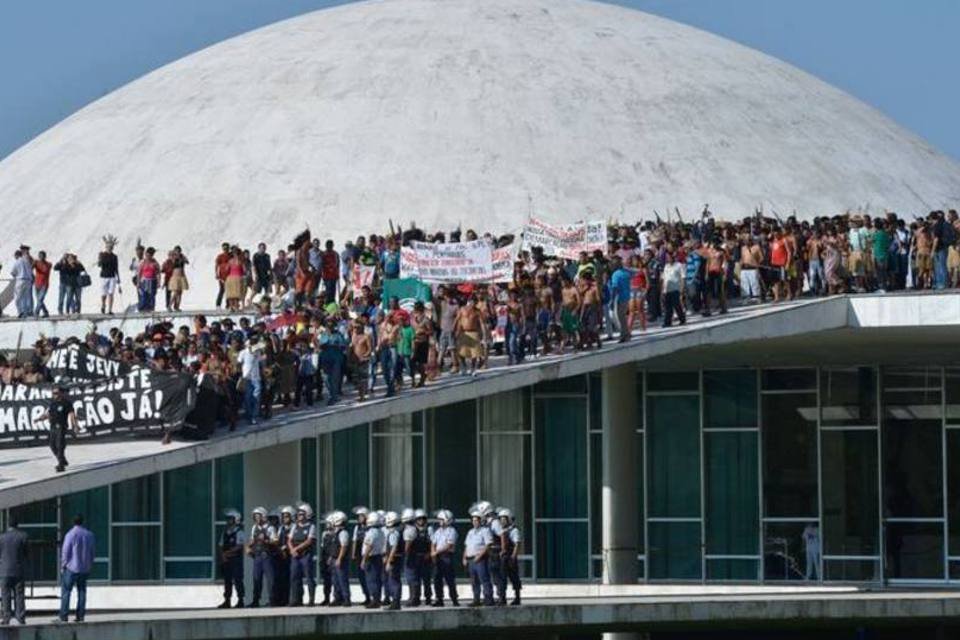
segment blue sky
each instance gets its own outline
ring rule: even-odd
[[[960,74],[957,70],[957,34],[960,29],[960,0],[621,0],[617,3],[651,12],[717,33],[785,60],[849,92],[876,107],[954,157],[960,159]],[[290,16],[341,3],[327,0],[97,0],[1,0],[0,5],[0,159],[35,136],[88,103],[159,66],[229,37]]]

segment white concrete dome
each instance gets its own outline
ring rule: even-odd
[[[79,111],[0,162],[0,204],[6,229],[0,240],[3,261],[21,241],[56,255],[69,248],[90,263],[105,232],[119,236],[121,258],[128,258],[137,236],[162,251],[180,243],[193,262],[189,306],[209,305],[213,254],[222,239],[252,245],[264,239],[273,251],[308,224],[319,236],[338,239],[387,229],[387,220],[429,228],[466,226],[502,231],[517,227],[531,211],[556,222],[592,217],[646,218],[673,205],[692,216],[706,201],[720,218],[745,215],[758,204],[807,217],[861,207],[919,213],[960,200],[960,166],[873,109],[801,71],[765,55],[702,31],[629,9],[579,0],[384,0],[350,4],[301,16],[223,42],[155,71]]]

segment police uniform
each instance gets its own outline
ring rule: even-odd
[[[349,558],[347,554],[338,568],[337,561],[343,548],[349,549],[351,535],[342,525],[333,531],[331,537],[330,570],[333,576],[334,592],[334,604],[348,607],[351,603],[349,581]]]
[[[387,593],[392,608],[399,609],[400,605],[402,590],[401,576],[405,573],[405,542],[400,530],[395,527],[391,527],[386,530],[387,554],[393,553],[392,563],[387,574]]]
[[[494,604],[492,586],[488,563],[489,559],[489,547],[493,542],[493,537],[489,528],[481,524],[481,525],[470,529],[465,536],[465,543],[464,554],[468,561],[468,568],[473,590],[473,604],[480,604],[481,590],[483,595],[483,603],[489,606]],[[481,558],[476,557],[486,549],[488,553]]]
[[[255,607],[259,606],[263,588],[264,577],[266,577],[267,584],[266,593],[270,594],[275,581],[273,558],[271,552],[271,547],[277,540],[277,532],[270,524],[254,524],[250,530],[251,550],[253,561],[253,599],[251,605]],[[266,600],[270,600],[269,594]]]
[[[497,601],[504,605],[506,596],[505,591],[506,580],[502,567],[502,547],[501,536],[503,532],[503,528],[498,518],[494,516],[486,523],[489,529],[492,537],[492,542],[488,556],[489,556],[488,566],[490,574],[490,578],[497,591]]]
[[[458,535],[456,529],[450,525],[437,527],[432,533],[431,540],[436,553],[435,562],[434,590],[436,597],[434,606],[442,606],[443,600],[443,587],[445,583],[454,606],[459,606],[454,566],[454,560]]]
[[[334,548],[335,542],[335,537],[333,531],[329,528],[325,528],[321,535],[320,546],[320,569],[323,594],[322,606],[330,604],[330,596],[333,585],[332,569],[331,564],[336,552]]]
[[[403,530],[403,542],[407,550],[404,569],[404,578],[409,588],[409,606],[419,606],[421,602],[421,594],[423,591],[429,603],[430,593],[428,568],[429,564],[430,540],[428,528],[422,529],[409,523]]]
[[[315,548],[317,543],[316,530],[314,525],[307,520],[302,523],[296,522],[292,526],[289,538],[291,544],[296,547],[310,539],[311,544],[296,557],[290,557],[290,606],[301,606],[303,602],[303,585],[305,578],[307,582],[310,606],[314,604],[316,587],[315,574]]]
[[[221,537],[221,551],[224,553],[232,551],[232,556],[221,558],[221,568],[224,584],[224,602],[228,607],[235,588],[238,599],[237,607],[242,607],[244,599],[243,550],[246,540],[245,534],[241,525],[235,524],[225,528]]]
[[[366,525],[357,524],[354,528],[352,538],[355,550],[351,558],[355,564],[357,576],[364,598],[364,604],[368,603],[370,599],[370,595],[366,583],[364,572],[360,567],[360,561],[362,557],[363,542],[367,529]]]
[[[501,584],[500,588],[501,604],[505,604],[506,590],[506,583],[508,579],[514,592],[514,599],[512,604],[520,605],[520,598],[521,582],[519,568],[519,561],[513,557],[515,548],[522,542],[522,535],[516,524],[512,524],[503,531],[503,542]]]
[[[372,606],[379,607],[381,603],[381,592],[383,584],[383,563],[386,550],[386,536],[380,527],[369,527],[366,532],[363,545],[365,553],[369,549],[369,555],[366,561],[365,572],[365,577]]]
[[[289,552],[287,546],[293,523],[287,525],[281,524],[278,530],[277,538],[278,542],[278,547],[274,556],[275,566],[275,599],[273,603],[274,606],[285,606],[289,604],[290,586],[290,571]]]

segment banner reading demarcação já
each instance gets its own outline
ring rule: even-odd
[[[104,379],[70,384],[66,388],[66,396],[73,403],[78,423],[78,438],[91,438],[112,434],[156,430],[181,424],[196,402],[196,386],[191,376],[179,373],[159,372],[143,367],[136,367],[125,373]],[[0,447],[26,446],[46,442],[50,429],[49,421],[42,419],[51,401],[54,385],[48,384],[27,385],[19,384],[0,385]]]

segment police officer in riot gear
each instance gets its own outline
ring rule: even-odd
[[[384,520],[386,539],[387,557],[385,568],[388,586],[387,590],[390,601],[389,610],[400,610],[401,590],[402,590],[401,576],[404,569],[405,546],[403,535],[397,526],[400,522],[400,518],[396,512],[391,511],[386,513]]]
[[[361,568],[364,570],[368,589],[370,596],[370,601],[365,607],[371,609],[380,608],[383,573],[383,563],[386,550],[386,536],[380,527],[382,518],[378,512],[370,512],[367,517],[368,528],[363,541],[361,560]]]
[[[370,595],[366,583],[364,573],[360,568],[363,541],[367,528],[367,517],[369,510],[363,506],[357,506],[352,509],[356,519],[356,524],[353,529],[351,553],[350,554],[351,561],[355,564],[359,583],[364,597],[363,605],[370,603]]]
[[[443,587],[446,583],[450,598],[454,606],[459,606],[454,567],[454,557],[458,535],[453,525],[453,514],[447,510],[441,510],[436,513],[438,527],[432,532],[431,541],[431,557],[435,568],[434,589],[436,597],[432,606],[437,607],[443,607]]]
[[[243,555],[246,538],[242,526],[242,516],[236,509],[227,509],[224,513],[226,520],[226,525],[220,540],[219,550],[220,566],[224,583],[224,601],[218,608],[230,608],[233,591],[235,588],[238,599],[235,608],[244,608]]]
[[[288,546],[290,535],[294,526],[296,511],[292,506],[286,505],[280,508],[280,525],[278,531],[277,568],[275,575],[275,581],[277,588],[276,606],[285,606],[289,605],[290,587],[290,555]]]
[[[490,547],[493,541],[490,529],[484,525],[485,515],[485,510],[475,504],[470,513],[472,526],[466,535],[463,556],[463,566],[467,568],[471,579],[473,594],[473,599],[470,606],[477,607],[485,605],[490,607],[494,604],[492,587],[488,564]],[[481,603],[481,590],[484,598]]]
[[[264,578],[266,578],[267,586],[267,600],[269,601],[275,578],[273,560],[271,556],[271,550],[277,543],[277,533],[267,520],[268,513],[264,507],[256,507],[252,512],[254,523],[251,527],[249,541],[246,547],[247,553],[253,560],[253,597],[250,607],[259,607],[261,596],[264,590]]]
[[[519,557],[522,540],[521,534],[511,510],[506,508],[501,508],[497,513],[502,530],[501,537],[501,583],[499,587],[500,599],[500,604],[504,606],[506,597],[506,583],[508,579],[514,592],[514,597],[510,604],[514,606],[520,605],[520,598],[521,584],[519,568]]]
[[[329,517],[332,528],[331,545],[329,555],[331,572],[333,577],[335,598],[332,605],[349,607],[351,603],[349,580],[349,563],[348,550],[350,546],[350,535],[346,528],[347,522],[347,515],[341,511],[334,511]]]
[[[269,594],[269,600],[270,606],[279,606],[280,596],[280,571],[282,560],[280,545],[280,538],[281,518],[279,509],[269,511],[267,520],[268,524],[274,529],[275,535],[274,544],[270,545],[269,552],[270,562],[272,567],[273,575],[272,587]]]
[[[315,525],[310,521],[313,516],[312,508],[306,502],[297,506],[296,519],[288,538],[287,545],[290,556],[291,568],[291,589],[290,606],[303,606],[303,582],[307,581],[309,600],[309,605],[314,605],[315,601],[316,582],[314,573],[317,538]]]
[[[331,570],[331,556],[334,552],[333,548],[334,542],[333,528],[330,518],[332,513],[322,517],[323,529],[320,539],[320,560],[319,565],[323,594],[323,600],[320,606],[328,606],[330,603],[330,597],[333,581]]]
[[[489,502],[483,500],[477,504],[478,510],[482,513],[484,525],[491,531],[492,542],[488,558],[488,565],[491,581],[497,591],[496,603],[505,605],[505,591],[500,590],[500,583],[505,584],[501,563],[502,545],[501,535],[503,531],[497,516],[497,512]]]
[[[405,509],[402,517],[405,523],[403,538],[405,545],[404,551],[406,563],[404,574],[410,593],[409,606],[419,606],[421,602],[421,594],[423,594],[426,606],[431,604],[432,588],[430,581],[430,531],[427,525],[427,516],[425,511],[421,509],[413,510]]]
[[[420,594],[417,581],[417,572],[413,562],[412,544],[416,537],[416,529],[414,524],[415,514],[413,508],[404,508],[399,516],[401,537],[403,545],[402,554],[404,561],[402,570],[403,580],[407,584],[409,597],[406,603],[408,607],[419,606],[420,602]],[[387,595],[392,598],[392,593]]]

